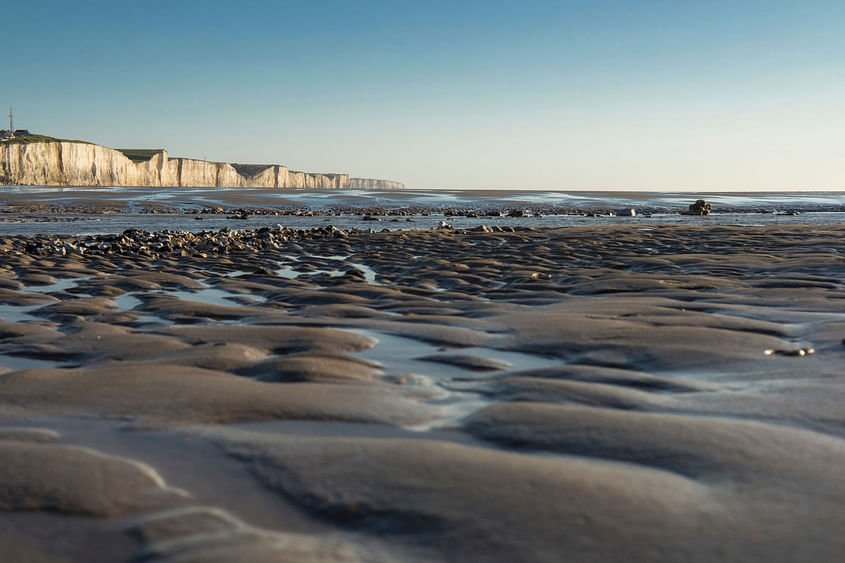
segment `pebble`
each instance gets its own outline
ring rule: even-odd
[[[764,355],[772,355],[777,354],[787,356],[800,357],[813,354],[816,352],[813,348],[800,348],[795,350],[782,350],[768,349],[764,351]]]
[[[131,229],[117,235],[94,235],[76,238],[32,237],[19,241],[17,250],[37,256],[98,255],[140,255],[154,257],[175,253],[181,256],[197,255],[205,257],[209,253],[225,254],[229,252],[248,251],[255,252],[298,240],[328,238],[343,238],[354,232],[374,232],[370,229],[366,231],[344,231],[332,225],[308,230],[292,229],[277,225],[271,229],[267,227],[255,230],[233,230],[228,227],[215,231],[204,231],[197,233],[185,231],[167,231],[151,232]]]

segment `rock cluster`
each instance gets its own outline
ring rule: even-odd
[[[690,215],[703,216],[710,215],[712,210],[710,203],[703,199],[699,199],[694,203],[689,205],[689,209],[682,214],[686,215]]]
[[[99,235],[80,238],[65,238],[43,237],[29,238],[16,250],[37,256],[58,255],[136,255],[150,257],[168,255],[205,257],[210,254],[225,254],[231,252],[257,252],[268,249],[276,249],[285,243],[307,239],[342,238],[357,230],[347,231],[331,226],[306,230],[292,229],[279,225],[272,228],[266,227],[254,230],[233,230],[227,227],[217,231],[204,231],[197,233],[182,231],[168,231],[150,232],[133,229],[127,230],[118,235]]]
[[[351,236],[390,232],[390,229],[356,229],[344,230],[332,225],[310,229],[295,229],[277,225],[273,227],[237,230],[226,227],[217,231],[202,231],[198,233],[168,230],[152,232],[135,229],[129,229],[117,235],[90,235],[83,237],[68,237],[34,236],[0,239],[0,252],[17,252],[35,256],[107,255],[138,256],[148,258],[171,257],[203,257],[239,252],[258,253],[262,251],[279,249],[290,243],[328,239],[339,239]],[[434,232],[441,231],[495,233],[534,232],[534,227],[494,226],[481,225],[464,231],[457,231],[448,223],[442,222]]]

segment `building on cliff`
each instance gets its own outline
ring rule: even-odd
[[[9,130],[0,130],[0,139],[4,139],[14,138],[16,133],[14,129],[13,120],[13,113],[11,105],[9,108]],[[26,135],[29,135],[28,131],[26,131]]]

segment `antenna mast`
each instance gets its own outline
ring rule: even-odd
[[[9,134],[13,134],[14,130],[13,125],[13,115],[12,108],[10,105],[9,110]]]

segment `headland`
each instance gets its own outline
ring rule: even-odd
[[[57,139],[28,133],[3,140],[0,144],[0,185],[90,186],[145,187],[195,187],[332,189],[336,190],[351,189],[402,190],[405,185],[394,181],[377,179],[351,178],[345,173],[304,172],[293,170],[282,164],[244,164],[171,157],[165,149],[113,149],[85,141]]]

